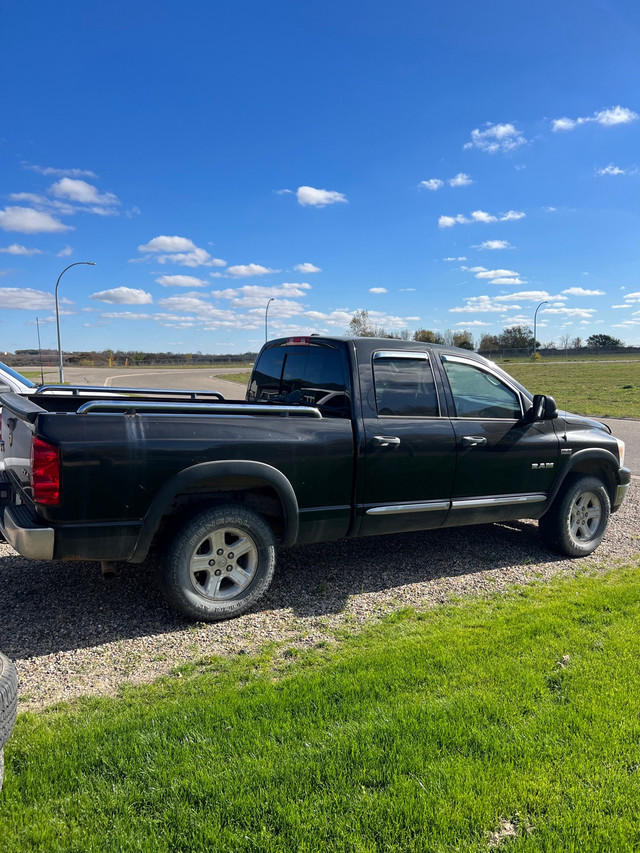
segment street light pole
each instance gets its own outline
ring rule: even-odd
[[[265,311],[265,342],[267,342],[268,338],[268,313],[269,307],[272,301],[274,301],[275,297],[273,297],[268,300]]]
[[[55,305],[56,315],[57,337],[58,350],[59,370],[59,380],[61,384],[64,382],[63,367],[63,363],[60,332],[58,296],[58,287],[63,274],[72,267],[78,265],[96,265],[95,262],[75,262],[62,270],[57,280],[55,288]]]
[[[539,303],[536,308],[534,315],[534,320],[533,343],[533,360],[535,363],[536,357],[536,351],[537,337],[536,339],[537,331],[537,315],[538,311],[543,304],[548,304],[548,299]]]

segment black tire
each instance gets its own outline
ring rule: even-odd
[[[0,652],[0,790],[2,786],[4,773],[4,761],[3,748],[10,736],[13,729],[16,717],[18,685],[16,670],[12,662]]]
[[[162,581],[166,597],[173,607],[190,619],[210,622],[231,618],[245,613],[265,594],[273,578],[276,552],[274,535],[266,521],[256,512],[238,504],[226,504],[201,511],[179,530],[173,539],[162,562]]]
[[[609,495],[602,481],[596,477],[587,475],[578,474],[569,477],[562,490],[548,511],[539,521],[539,528],[545,542],[554,550],[571,557],[585,556],[593,552],[601,542],[606,531],[611,512]]]

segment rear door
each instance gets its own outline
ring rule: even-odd
[[[378,350],[372,354],[373,387],[363,397],[364,449],[364,475],[358,508],[362,517],[360,533],[364,535],[397,532],[441,526],[448,515],[456,461],[455,435],[449,418],[441,413],[440,401],[428,352]]]

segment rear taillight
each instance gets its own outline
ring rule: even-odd
[[[33,499],[36,503],[52,506],[60,504],[60,461],[58,448],[34,436],[32,441],[31,454],[31,479]]]

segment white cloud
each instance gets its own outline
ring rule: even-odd
[[[448,184],[452,187],[462,187],[471,185],[473,182],[471,178],[467,174],[463,173],[459,173],[453,178],[448,180]]]
[[[38,233],[57,233],[74,229],[64,224],[48,213],[20,206],[13,207],[6,207],[0,211],[0,228],[5,231],[33,234]]]
[[[151,294],[143,290],[123,286],[108,290],[96,292],[90,298],[98,301],[115,304],[148,304],[154,302]]]
[[[188,252],[196,248],[195,244],[188,238],[177,236],[170,236],[162,235],[152,239],[149,243],[138,246],[138,251],[143,252],[171,253],[174,252]]]
[[[338,203],[346,203],[347,199],[343,193],[322,189],[318,189],[308,186],[300,186],[297,191],[297,197],[298,203],[302,206],[309,206],[322,207]]]
[[[471,220],[462,214],[458,214],[454,217],[446,215],[440,216],[438,222],[438,227],[443,228],[452,227],[457,224],[468,224],[478,222],[486,224],[491,224],[499,221],[503,222],[519,220],[526,216],[525,212],[510,210],[505,214],[494,215],[481,210],[476,210],[471,213]]]
[[[153,319],[154,315],[146,313],[122,312],[106,312],[100,314],[100,317],[107,319],[130,320],[136,320]]]
[[[465,261],[468,259],[464,256],[459,256],[461,257],[447,257],[443,259],[443,261],[448,262],[458,262]]]
[[[596,170],[596,174],[600,176],[636,175],[637,173],[637,167],[633,167],[629,169],[623,169],[611,163],[607,166]]]
[[[305,262],[294,266],[295,270],[303,274],[308,274],[320,272],[322,269],[309,262]]]
[[[38,248],[29,248],[15,243],[5,248],[0,248],[0,253],[4,253],[12,255],[30,256],[43,253]]]
[[[308,283],[284,283],[280,285],[268,287],[256,285],[248,285],[238,288],[230,288],[219,291],[214,291],[211,295],[217,298],[230,300],[233,307],[259,307],[264,310],[267,301],[271,298],[278,300],[290,300],[306,296],[311,287]],[[277,303],[273,302],[272,308]]]
[[[158,255],[157,259],[161,264],[170,263],[174,263],[181,266],[192,267],[204,266],[211,267],[209,266],[221,267],[226,266],[226,261],[221,259],[212,257],[207,251],[201,248],[196,248],[189,252]]]
[[[428,180],[424,180],[420,182],[419,186],[427,190],[432,191],[436,191],[441,188],[445,184],[441,179],[433,178]]]
[[[545,291],[520,291],[511,294],[494,297],[495,302],[502,302],[506,303],[516,301],[522,301],[541,302],[539,301],[550,299],[551,297],[549,293]]]
[[[563,294],[573,295],[580,296],[596,296],[605,295],[605,292],[600,290],[590,290],[579,287],[572,287],[562,291]]]
[[[499,277],[511,277],[520,275],[517,272],[506,269],[501,269],[487,270],[483,268],[471,268],[471,271],[476,272],[475,277],[479,279],[495,279]]]
[[[57,257],[68,257],[73,253],[73,249],[69,246],[67,245],[61,250],[57,253]]]
[[[571,130],[576,125],[575,121],[568,118],[560,118],[562,119],[557,119],[552,122],[552,130],[555,132],[560,131]]]
[[[170,255],[158,255],[158,261],[162,264],[177,264],[182,267],[224,267],[228,263],[220,258],[212,258],[210,254],[204,249],[197,248],[190,252],[176,252]]]
[[[444,215],[439,217],[438,224],[439,228],[445,228],[452,227],[457,224],[467,224],[472,220],[469,220],[461,214],[458,214],[454,217]]]
[[[512,123],[498,124],[487,123],[485,130],[475,129],[471,132],[471,141],[464,145],[465,149],[475,148],[488,153],[507,152],[512,151],[527,143],[526,137]]]
[[[382,287],[374,287],[369,289],[369,292],[373,294],[383,294],[388,292],[386,288]]]
[[[29,288],[17,288],[10,287],[6,288],[0,288],[0,308],[28,310],[54,310],[55,306],[54,298],[53,294]],[[60,302],[72,304],[69,300],[62,298]]]
[[[560,308],[551,307],[543,310],[547,314],[557,315],[575,318],[591,318],[596,313],[596,309],[583,309],[562,307]]]
[[[467,186],[473,183],[472,179],[466,173],[458,173],[454,178],[447,179],[446,183],[451,187],[462,187]],[[419,186],[424,189],[431,191],[436,191],[443,187],[445,182],[438,178],[433,178],[428,180],[424,180],[420,182]]]
[[[244,265],[236,265],[228,267],[227,273],[235,277],[253,277],[276,273],[280,270],[271,269],[254,263]]]
[[[571,130],[580,125],[595,122],[604,127],[609,127],[624,124],[628,124],[640,118],[639,114],[627,108],[619,106],[613,107],[596,112],[591,116],[572,119],[565,117],[552,121],[552,129],[554,132]]]
[[[299,302],[286,299],[277,299],[271,304],[269,312],[269,319],[280,318],[289,318],[301,315],[303,310]],[[249,300],[244,300],[232,303],[233,307],[245,307],[249,308],[248,314],[263,319],[265,312],[265,306],[261,304],[257,306],[251,304]]]
[[[473,220],[477,222],[492,223],[498,221],[496,216],[487,213],[481,210],[476,210],[478,211],[473,211],[471,215]]]
[[[487,295],[472,297],[467,298],[464,305],[449,309],[449,313],[501,313],[505,311],[505,306],[497,303]],[[520,306],[510,306],[517,309]]]
[[[100,194],[96,187],[83,180],[66,177],[51,186],[50,191],[56,197],[83,204],[96,205],[100,208],[105,206],[111,207],[121,204],[116,195],[109,193]]]
[[[489,283],[497,285],[519,285],[526,284],[525,280],[521,279],[516,271],[505,269],[495,269],[489,270],[482,266],[469,267],[462,267],[463,271],[473,272],[476,278],[489,281]]]
[[[340,327],[343,332],[347,329],[356,311],[363,310],[359,308],[353,309],[341,308],[328,313],[313,310],[304,312],[302,316],[307,318],[317,324],[325,324],[331,327]],[[401,317],[378,311],[368,310],[369,318],[373,325],[384,327],[391,330],[399,330],[407,328],[411,323],[420,321],[420,317]]]
[[[155,279],[155,281],[165,287],[175,286],[180,287],[188,287],[192,288],[197,287],[201,287],[208,283],[208,282],[195,276],[185,275],[164,275]]]
[[[166,308],[175,313],[170,316],[164,315],[157,315],[153,318],[164,323],[168,322],[187,323],[202,325],[206,328],[211,328],[218,325],[233,327],[252,325],[247,323],[247,316],[240,317],[232,311],[216,307],[209,302],[200,294],[184,294],[163,299],[158,303],[161,307]]]
[[[209,266],[222,267],[226,266],[226,261],[218,258],[214,258],[205,250],[198,247],[188,238],[177,236],[161,235],[152,239],[149,243],[138,246],[138,251],[152,253],[153,258],[162,264],[171,263],[188,267]],[[135,260],[149,260],[148,256]]]
[[[484,242],[481,244],[471,247],[481,250],[497,250],[510,249],[515,248],[508,241],[504,240],[489,240]]]
[[[329,313],[325,313],[313,310],[304,312],[303,316],[315,322],[325,323],[329,326],[347,328],[355,312],[347,309],[337,309]]]
[[[47,176],[69,177],[76,178],[89,177],[96,178],[97,176],[94,172],[77,168],[63,169],[48,167],[41,167],[37,165],[31,165],[23,161],[22,166],[26,169],[37,172],[42,175]]]

